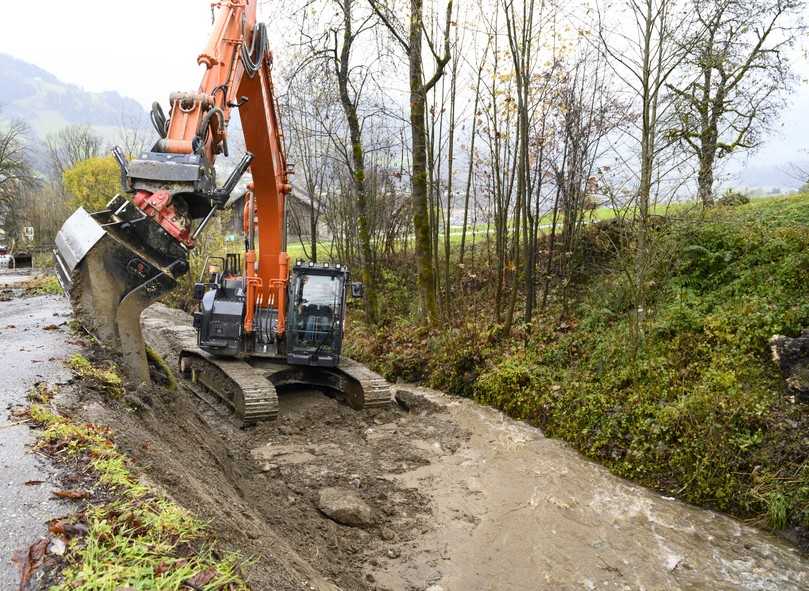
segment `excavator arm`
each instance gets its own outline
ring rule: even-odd
[[[115,153],[122,170],[123,191],[100,212],[89,213],[80,208],[67,220],[57,236],[54,253],[58,275],[73,304],[77,318],[91,333],[123,354],[124,365],[132,378],[144,381],[149,377],[140,324],[140,312],[162,295],[176,287],[177,279],[189,270],[188,257],[202,231],[225,204],[249,166],[254,180],[249,187],[250,216],[246,216],[247,244],[242,272],[245,295],[244,332],[251,333],[257,307],[274,310],[275,331],[282,336],[285,329],[288,258],[285,252],[285,195],[290,191],[283,139],[272,86],[272,58],[264,25],[257,23],[257,0],[219,0],[213,3],[214,19],[212,34],[197,62],[206,68],[198,91],[172,93],[168,118],[157,103],[152,108],[152,121],[160,137],[151,150],[128,161],[119,149]],[[239,107],[247,152],[223,186],[216,185],[214,164],[218,155],[228,153],[227,129],[232,109]],[[258,229],[258,245],[253,238]]]

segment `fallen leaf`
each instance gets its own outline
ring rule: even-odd
[[[165,562],[161,561],[155,569],[155,576],[159,576],[163,574],[169,570],[171,566]]]
[[[44,481],[40,480],[29,480],[23,483],[26,484],[24,485],[31,486],[40,485],[44,483]]]
[[[48,547],[48,552],[59,556],[63,556],[65,552],[66,548],[66,544],[62,539],[58,538],[53,538],[50,543]]]
[[[53,495],[60,498],[73,499],[82,499],[91,495],[88,491],[78,489],[80,490],[57,490],[53,491]]]
[[[43,558],[46,552],[49,542],[48,538],[42,538],[29,547],[27,552],[15,552],[12,561],[20,567],[20,589],[26,589],[33,573],[41,564]]]
[[[213,568],[209,568],[196,574],[191,578],[186,580],[185,584],[195,589],[201,589],[205,585],[206,585],[217,575],[217,571]]]
[[[64,528],[67,523],[62,520],[58,519],[54,519],[48,522],[48,529],[51,534],[56,535],[64,535]]]
[[[60,328],[56,325],[54,324],[50,324],[42,328],[46,331],[52,331],[57,330]]]

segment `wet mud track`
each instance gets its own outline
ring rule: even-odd
[[[243,430],[220,407],[203,402],[182,388],[175,392],[141,386],[126,405],[105,404],[90,396],[75,401],[72,410],[85,418],[111,426],[121,447],[142,467],[145,476],[179,502],[203,517],[229,546],[255,559],[245,570],[256,590],[306,589],[456,591],[476,590],[681,589],[797,590],[809,588],[809,561],[779,540],[727,517],[679,503],[623,481],[538,431],[471,402],[416,388],[402,388],[403,405],[358,413],[317,391],[281,391],[279,420]],[[143,324],[147,340],[171,363],[175,363],[178,341],[191,330],[188,316],[158,305],[146,311]],[[360,527],[340,525],[322,513],[321,491],[335,487],[353,493],[371,508],[371,520]]]

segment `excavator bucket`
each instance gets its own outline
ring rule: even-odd
[[[144,215],[124,197],[118,196],[111,201],[105,210],[91,214],[80,207],[64,224],[56,237],[54,253],[58,278],[73,307],[75,316],[79,323],[106,346],[121,352],[124,368],[131,379],[138,381],[149,381],[149,372],[140,323],[141,312],[162,295],[176,286],[176,279],[188,270],[187,251],[171,238],[153,221]]]

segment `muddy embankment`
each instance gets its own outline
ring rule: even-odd
[[[125,405],[105,404],[91,398],[75,400],[73,408],[85,418],[114,428],[118,444],[143,468],[144,476],[189,509],[212,522],[212,530],[232,548],[254,559],[245,571],[256,590],[316,589],[465,591],[469,590],[664,589],[809,589],[809,562],[782,542],[724,516],[688,506],[622,481],[540,432],[473,403],[411,387],[403,404],[383,410],[356,412],[317,391],[282,391],[279,421],[242,431],[219,405],[206,404],[182,388],[175,393],[155,388],[140,388]],[[143,315],[146,339],[174,365],[179,337],[190,331],[190,317],[157,304]],[[344,511],[332,514],[359,526],[340,525],[320,510],[336,496]]]

